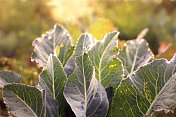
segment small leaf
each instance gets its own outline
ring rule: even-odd
[[[58,107],[60,115],[63,115],[65,110],[65,100],[63,94],[64,87],[67,77],[66,79],[66,75],[63,69],[63,67],[61,63],[56,56],[52,55],[50,55],[48,60],[47,67],[40,75],[39,80],[39,85],[42,89],[46,90],[46,92],[47,96],[52,97],[50,98],[56,99],[58,103]]]
[[[156,60],[146,65],[141,67],[134,73],[130,75],[129,76],[126,80],[122,81],[122,83],[120,87],[116,93],[115,92],[114,100],[112,104],[111,112],[109,115],[112,117],[125,117],[132,116],[136,117],[147,116],[158,115],[155,113],[162,113],[164,110],[164,114],[173,113],[176,108],[176,89],[176,55],[170,60],[172,61],[168,61],[164,59]]]
[[[67,81],[65,86],[64,95],[68,103],[71,107],[73,111],[77,117],[106,117],[106,115],[108,111],[109,103],[108,101],[106,92],[102,85],[99,83],[95,77],[95,72],[90,60],[87,54],[84,54],[84,55],[77,57],[76,58],[75,65],[75,69],[73,73],[73,74],[70,75]]]
[[[148,32],[149,30],[150,29],[146,28],[144,29],[138,34],[137,39],[138,40],[139,40],[143,39]]]
[[[6,85],[8,83],[19,83],[21,79],[21,76],[16,73],[15,73],[11,71],[1,71],[0,74],[0,88],[3,88],[5,84]]]
[[[82,34],[79,39],[76,46],[72,56],[70,58],[64,68],[65,71],[67,75],[68,76],[73,73],[75,66],[75,59],[78,55],[79,56],[83,55],[84,52],[87,52],[92,43],[93,39],[91,35],[87,33],[83,34]]]
[[[18,84],[8,84],[4,86],[3,91],[3,99],[4,101],[7,105],[8,109],[14,116],[23,117],[29,117],[33,116],[38,117],[45,117],[46,114],[46,117],[57,117],[58,111],[54,112],[52,111],[55,110],[57,110],[57,103],[56,101],[52,99],[46,98],[46,96],[43,96],[42,92],[38,89],[34,87],[26,86],[28,85]],[[49,109],[53,109],[54,110],[51,110]],[[47,104],[51,103],[50,104],[50,105]],[[52,101],[52,106],[51,104]]]
[[[54,29],[49,31],[48,34],[35,40],[34,40],[32,45],[34,46],[34,52],[31,59],[32,61],[36,60],[35,61],[40,64],[39,65],[40,67],[44,67],[45,69],[48,59],[48,58],[50,54],[54,54],[58,56],[59,59],[63,65],[64,66],[72,54],[73,50],[73,48],[71,44],[71,38],[66,30],[61,27],[62,26],[55,25]],[[59,47],[59,52],[58,50]],[[57,55],[58,54],[60,55]]]
[[[123,70],[122,63],[119,59],[115,58],[115,55],[118,54],[117,41],[118,32],[111,32],[113,33],[108,33],[104,38],[104,39],[96,43],[96,45],[92,47],[90,51],[88,53],[90,57],[90,59],[95,67],[95,72],[96,77],[102,85],[106,88],[113,86],[117,87],[120,82],[122,78]]]

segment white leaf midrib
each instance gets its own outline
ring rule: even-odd
[[[52,68],[52,86],[53,94],[53,98],[56,99],[55,94],[55,84],[54,80],[55,82],[54,77],[54,70],[53,57],[51,57],[50,60]]]
[[[173,81],[173,78],[172,77],[176,74],[175,72],[165,84],[164,86],[160,91],[155,97],[155,98],[148,109],[146,113],[147,116],[150,112],[150,111],[157,100],[158,99],[158,95],[159,97],[160,95],[168,84],[172,79]]]
[[[5,89],[12,93],[21,101],[30,109],[28,110],[32,110],[30,111],[35,115],[33,116],[37,117],[36,113],[34,112],[32,108],[28,106],[29,105],[25,102],[16,94],[14,92],[7,89]]]
[[[87,92],[86,88],[87,90],[86,85],[86,80],[84,72],[84,66],[83,55],[82,57],[82,62],[83,72],[84,86],[84,97],[85,95],[84,101],[85,105],[84,103],[84,110],[86,113],[87,107]]]
[[[98,73],[99,71],[99,81],[101,84],[101,70],[102,60],[107,50],[107,49],[113,40],[115,39],[116,35],[115,35],[108,44],[105,48],[100,59]],[[104,43],[103,42],[103,44],[104,44]],[[101,47],[101,46],[100,45],[100,47]]]
[[[134,58],[131,69],[130,74],[132,74],[133,73],[136,62],[139,49],[139,46],[136,50]]]

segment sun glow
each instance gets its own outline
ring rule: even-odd
[[[53,12],[52,10],[53,15],[57,21],[60,21],[73,22],[77,21],[77,19],[82,17],[86,15],[90,15],[92,11],[92,9],[89,5],[89,1],[87,0],[51,0],[50,5],[52,8],[53,6]]]

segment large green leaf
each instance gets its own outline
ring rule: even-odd
[[[65,67],[64,69],[67,75],[68,76],[73,73],[75,66],[75,59],[78,55],[79,56],[83,55],[84,52],[88,52],[86,51],[91,47],[93,43],[92,40],[93,42],[93,37],[89,34],[87,33],[85,33],[81,35],[78,41],[72,56],[70,58],[65,66]]]
[[[11,71],[1,71],[0,74],[0,88],[4,88],[2,87],[8,83],[19,83],[21,79],[21,76],[16,73],[15,73]]]
[[[113,33],[108,33],[104,38],[104,39],[96,43],[96,45],[92,47],[90,51],[88,53],[92,62],[95,67],[95,72],[96,77],[102,85],[106,88],[110,86],[115,86],[117,87],[121,80],[123,72],[122,64],[120,60],[114,57],[117,53],[118,55],[117,40],[118,32],[111,32]]]
[[[73,74],[70,75],[66,83],[65,89],[64,91],[64,95],[68,103],[71,107],[73,111],[77,117],[106,117],[106,115],[108,111],[109,103],[108,101],[106,92],[104,88],[98,81],[95,77],[95,72],[90,60],[87,54],[84,54],[84,55],[77,57],[76,58],[75,64],[76,66],[74,71]]]
[[[47,67],[40,75],[39,84],[39,86],[46,90],[47,97],[48,96],[49,96],[57,100],[58,104],[58,108],[61,115],[65,114],[64,113],[65,107],[65,100],[63,94],[64,86],[67,78],[62,65],[61,63],[56,56],[52,55],[50,55],[48,60]]]
[[[118,58],[122,60],[123,62],[126,75],[128,75],[132,73],[137,70],[140,66],[144,65],[150,61],[153,56],[153,55],[148,46],[148,43],[143,39],[139,39],[138,37],[138,39],[127,41],[127,43],[125,43],[125,46],[122,52],[121,50],[118,56]]]
[[[171,113],[176,109],[176,59],[176,54],[170,62],[164,59],[156,60],[140,68],[133,74],[129,75],[129,76],[126,80],[122,81],[122,83],[120,87],[116,93],[113,101],[111,111],[109,115],[112,117],[136,117],[158,115],[154,113],[160,113],[165,112],[162,114]]]
[[[9,111],[14,115],[20,117],[57,117],[58,115],[57,107],[57,103],[54,99],[48,98],[46,97],[45,90],[43,94],[39,89],[25,85],[21,84],[8,84],[4,86],[3,91],[3,99],[7,106]]]
[[[71,44],[71,38],[66,30],[61,27],[62,26],[55,25],[54,29],[49,31],[47,34],[48,35],[43,35],[43,36],[34,40],[32,45],[34,46],[34,52],[31,59],[32,61],[36,60],[35,61],[40,64],[38,65],[41,67],[45,67],[47,63],[49,55],[51,54],[55,54],[59,59],[63,65],[63,66],[65,65],[67,61],[70,57],[73,51],[73,48]]]

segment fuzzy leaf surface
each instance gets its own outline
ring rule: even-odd
[[[35,61],[40,64],[39,65],[40,67],[44,67],[44,69],[47,63],[48,59],[48,58],[50,54],[55,54],[59,59],[63,65],[64,66],[72,54],[73,50],[73,48],[71,44],[71,38],[68,33],[65,29],[58,25],[55,25],[54,29],[49,31],[48,34],[41,36],[43,37],[37,38],[37,39],[33,41],[34,52],[31,58],[32,61]]]
[[[137,70],[137,69],[143,65],[144,65],[150,61],[153,56],[152,52],[151,51],[148,46],[148,43],[143,39],[137,39],[128,41],[127,42],[123,50],[119,52],[118,58],[122,61],[123,61],[124,68],[125,70],[125,74],[128,75],[132,73]]]
[[[54,100],[50,98],[46,98],[46,94],[45,97],[42,92],[38,89],[34,87],[26,86],[28,85],[18,84],[8,84],[4,86],[3,91],[3,99],[7,106],[9,111],[15,116],[22,117],[58,117],[57,104],[58,103]]]
[[[5,84],[6,85],[8,83],[19,83],[21,79],[21,76],[16,73],[15,73],[11,71],[1,71],[0,74],[0,88],[3,88]]]
[[[71,107],[73,111],[77,117],[106,117],[108,111],[109,105],[106,92],[104,88],[98,81],[95,77],[95,72],[90,60],[87,54],[84,54],[84,55],[77,57],[76,58],[75,65],[75,69],[73,73],[73,74],[70,75],[67,81],[64,92],[64,95],[68,103]]]
[[[155,117],[160,117],[155,113],[160,113],[164,112],[163,114],[173,113],[176,108],[176,77],[176,55],[170,60],[172,61],[168,61],[164,59],[156,60],[146,65],[139,68],[135,73],[130,75],[127,79],[123,81],[120,87],[116,93],[115,94],[111,109],[111,111],[109,115],[112,117],[118,116],[119,117],[129,117],[127,116],[136,117],[140,117],[144,116],[149,117],[155,115]]]
[[[113,86],[117,87],[121,80],[123,72],[122,64],[120,60],[116,58],[115,57],[116,54],[118,54],[118,50],[119,51],[117,47],[118,46],[117,37],[119,33],[117,32],[111,32],[113,33],[108,33],[104,38],[104,39],[96,43],[96,45],[94,45],[88,53],[92,62],[92,63],[95,67],[95,72],[96,77],[102,85],[106,88]]]
[[[65,71],[67,75],[68,76],[73,73],[73,72],[75,68],[75,58],[78,56],[80,56],[84,54],[84,52],[87,52],[88,48],[92,45],[90,45],[92,40],[93,40],[90,34],[86,33],[85,33],[81,35],[78,41],[72,56],[70,58],[64,68]]]
[[[58,104],[58,108],[61,115],[65,114],[64,113],[65,107],[65,100],[63,94],[64,86],[67,79],[62,65],[58,58],[54,55],[50,55],[48,59],[48,62],[45,70],[40,74],[39,81],[39,85],[42,89],[46,90],[47,97],[48,96],[52,98],[57,100]]]

